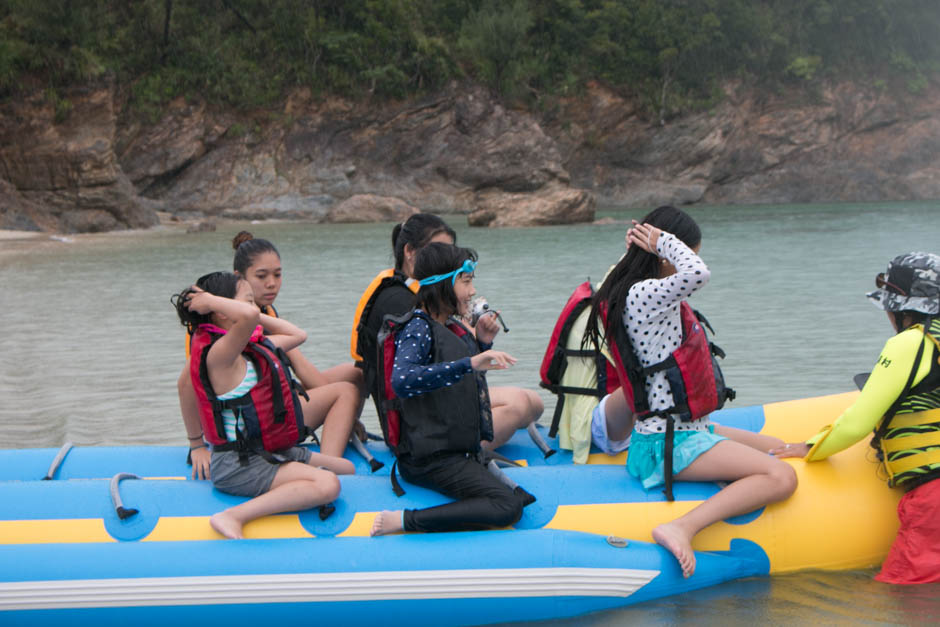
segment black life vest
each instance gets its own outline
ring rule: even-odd
[[[479,451],[481,438],[491,440],[493,436],[492,417],[488,408],[489,401],[485,387],[481,387],[482,372],[465,376],[452,385],[404,399],[397,398],[392,387],[391,379],[396,350],[396,339],[404,327],[415,315],[427,321],[431,330],[432,346],[432,363],[448,362],[475,355],[479,350],[475,337],[457,321],[451,319],[446,327],[433,320],[422,311],[416,310],[400,316],[386,316],[378,338],[377,380],[380,394],[379,419],[385,441],[397,457],[406,456],[413,461],[448,453],[475,453]]]
[[[197,399],[204,436],[216,451],[232,450],[262,452],[274,452],[286,449],[302,441],[307,434],[297,390],[301,387],[291,375],[290,364],[285,352],[265,338],[259,326],[241,353],[253,362],[259,381],[247,394],[234,399],[219,401],[209,379],[207,360],[209,349],[226,331],[209,323],[199,326],[192,339],[192,355],[190,361],[190,373]],[[227,440],[222,414],[222,409],[231,409],[242,424],[236,443]]]
[[[366,328],[368,320],[379,294],[387,288],[396,287],[407,290],[413,295],[418,291],[418,282],[407,279],[404,275],[392,269],[386,269],[375,276],[360,298],[354,314],[350,344],[350,354],[357,365],[364,363],[368,364],[373,360],[375,353],[376,338]]]

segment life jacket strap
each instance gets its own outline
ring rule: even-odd
[[[561,415],[563,410],[565,399],[564,393],[558,393],[553,389],[552,391],[557,394],[557,399],[549,431],[549,437],[556,437],[560,424]]]
[[[391,469],[390,476],[393,492],[399,497],[403,496],[405,493],[404,489],[401,486],[397,478],[397,470],[398,460],[396,459]]]
[[[940,432],[930,431],[897,437],[888,438],[884,440],[883,450],[887,453],[930,447],[940,447]]]
[[[892,420],[892,428],[897,428],[917,426],[940,423],[940,408],[922,412],[918,412],[896,415]]]
[[[665,416],[666,422],[666,428],[664,446],[664,457],[663,461],[664,467],[664,492],[666,500],[670,502],[674,501],[673,488],[673,463],[674,441],[674,418],[671,413]]]
[[[893,461],[886,461],[885,464],[892,478],[922,466],[928,466],[934,464],[940,463],[940,447],[926,451],[919,452]]]

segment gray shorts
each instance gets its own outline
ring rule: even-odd
[[[280,466],[279,464],[272,464],[256,453],[248,453],[247,464],[241,465],[238,451],[212,451],[210,469],[211,477],[214,487],[224,492],[240,496],[256,497],[268,491]],[[307,463],[312,453],[306,448],[297,446],[278,452],[278,455],[293,461]]]

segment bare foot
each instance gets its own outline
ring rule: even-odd
[[[210,524],[215,531],[224,536],[230,539],[243,539],[242,530],[242,524],[232,516],[226,510],[215,514],[210,518]]]
[[[674,523],[670,522],[657,526],[652,532],[653,539],[675,556],[683,572],[683,576],[688,579],[695,571],[695,557],[690,540]]]
[[[394,511],[384,510],[375,516],[372,528],[369,535],[373,536],[386,535],[403,531],[402,516],[402,511]]]

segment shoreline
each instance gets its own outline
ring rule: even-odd
[[[0,241],[11,241],[32,239],[49,238],[54,234],[38,231],[24,231],[0,229]]]

